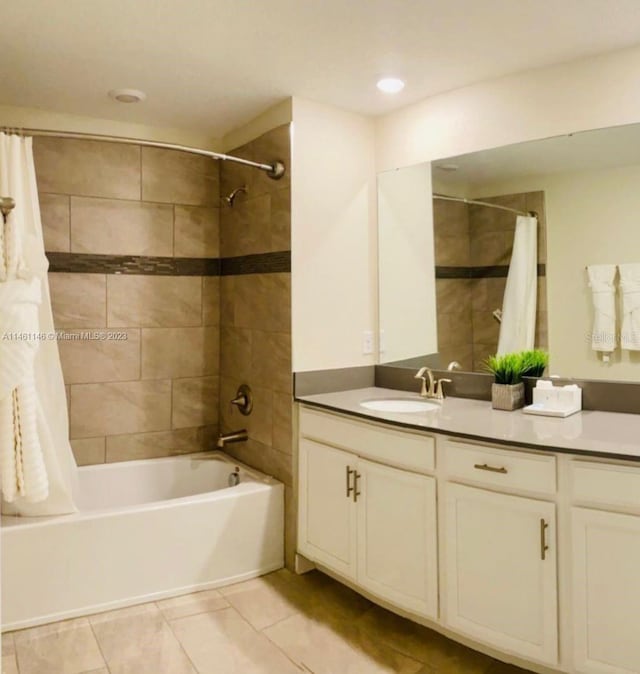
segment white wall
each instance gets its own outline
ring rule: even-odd
[[[599,56],[530,71],[467,87],[436,96],[378,119],[376,125],[376,146],[377,166],[380,171],[498,146],[577,131],[640,121],[640,88],[637,81],[640,68],[640,46]]]
[[[419,165],[385,172],[378,176],[379,298],[379,323],[384,335],[380,362],[390,362],[438,352],[437,335],[433,225],[433,211],[431,193],[431,167],[428,162]]]
[[[294,372],[374,364],[377,356],[362,354],[363,331],[377,329],[377,292],[375,195],[374,121],[370,118],[294,97],[292,107],[292,347]]]

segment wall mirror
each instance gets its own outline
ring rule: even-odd
[[[378,178],[379,242],[380,362],[409,366],[425,361],[425,354],[431,354],[429,363],[440,367],[457,360],[465,371],[482,371],[482,361],[497,349],[504,289],[512,252],[517,211],[538,213],[536,346],[550,350],[550,373],[567,377],[635,381],[640,380],[640,352],[616,348],[608,362],[592,349],[593,308],[586,267],[595,264],[640,264],[640,124],[579,133],[481,151],[382,173]],[[433,195],[485,202],[500,208],[437,198]],[[620,292],[617,288],[617,330],[621,319]]]

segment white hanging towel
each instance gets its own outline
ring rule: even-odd
[[[620,276],[620,288],[622,296],[622,315],[621,338],[621,348],[629,350],[640,350],[640,264],[635,263],[631,264],[622,264],[618,265]]]
[[[532,216],[517,216],[513,248],[504,295],[498,347],[498,355],[534,348],[537,299],[537,218]]]
[[[616,273],[616,265],[588,265],[587,270],[592,295],[594,318],[591,339],[593,350],[607,354],[613,353],[617,345],[616,326],[615,291],[614,281]]]
[[[12,197],[16,203],[5,224],[0,216],[0,483],[2,490],[2,513],[39,516],[74,512],[73,491],[76,468],[68,438],[66,399],[56,340],[42,338],[42,334],[50,334],[54,331],[47,277],[48,262],[44,251],[31,139],[0,133],[0,195]]]

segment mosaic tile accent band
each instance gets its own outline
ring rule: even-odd
[[[469,279],[492,278],[506,278],[508,275],[509,265],[481,266],[448,266],[436,265],[435,270],[435,277],[438,279]],[[546,276],[546,264],[537,264],[537,274],[540,278]]]
[[[83,254],[79,253],[46,252],[49,262],[49,272],[145,275],[156,276],[205,276],[238,275],[266,273],[291,272],[291,251],[275,252],[227,258],[204,258],[114,255]]]

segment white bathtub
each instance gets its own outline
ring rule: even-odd
[[[2,603],[2,631],[40,624],[223,585],[263,574],[283,566],[284,512],[284,485],[238,463],[219,451],[202,454],[83,467],[79,469],[78,514],[46,518],[2,517],[1,543]],[[228,475],[240,464],[240,485],[228,488]]]

